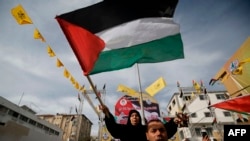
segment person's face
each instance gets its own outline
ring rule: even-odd
[[[140,121],[139,122],[140,119],[138,114],[136,113],[132,113],[130,117],[131,125],[137,125]]]
[[[167,132],[162,122],[158,121],[159,122],[155,121],[153,121],[149,123],[148,126],[148,131],[146,132],[146,136],[148,141],[167,141],[168,139]]]

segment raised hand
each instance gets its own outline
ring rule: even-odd
[[[181,113],[176,113],[176,118],[175,116],[174,121],[177,125],[178,124],[179,127],[188,127],[189,120],[189,116],[187,114]]]

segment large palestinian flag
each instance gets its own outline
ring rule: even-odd
[[[184,58],[183,45],[180,33],[180,26],[172,20],[178,0],[104,0],[104,1],[71,12],[56,16],[56,18],[79,62],[85,75],[94,74],[108,71],[117,70],[130,67],[137,63],[154,63],[168,61],[176,59]]]

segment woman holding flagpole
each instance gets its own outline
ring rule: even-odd
[[[146,136],[146,125],[142,125],[142,119],[140,113],[136,110],[130,110],[128,117],[127,124],[120,124],[116,123],[114,116],[111,114],[107,106],[106,105],[102,105],[104,106],[101,106],[101,109],[105,115],[104,121],[109,132],[114,138],[119,139],[122,141],[147,141]],[[177,117],[170,120],[170,121],[164,124],[165,128],[166,128],[168,133],[168,137],[170,138],[176,133],[178,125],[178,124],[183,120]]]

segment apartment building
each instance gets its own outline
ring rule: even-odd
[[[226,124],[237,124],[236,121],[235,113],[228,111],[220,109],[216,109],[209,106],[216,103],[221,102],[229,98],[227,92],[228,91],[208,91],[204,88],[198,91],[192,87],[179,87],[179,92],[174,93],[170,100],[169,104],[167,106],[167,110],[169,115],[174,115],[178,112],[188,113],[189,117],[189,123],[188,127],[179,128],[177,134],[170,140],[180,141],[184,140],[195,141],[202,141],[202,133],[205,132],[209,135],[210,139],[213,140],[219,141],[223,140],[223,126]]]
[[[63,130],[63,136],[62,134],[63,141],[90,141],[91,139],[91,129],[92,123],[85,115],[81,114],[57,114],[55,115],[38,115],[38,117],[51,123],[59,127]]]

